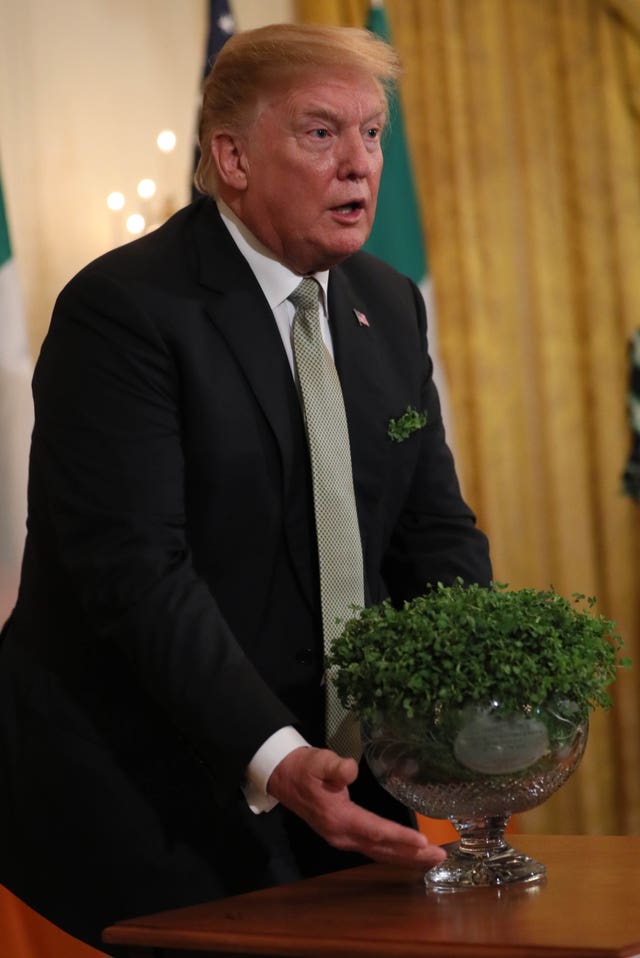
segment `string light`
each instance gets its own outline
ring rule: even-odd
[[[148,207],[144,207],[154,222],[148,227],[144,216],[140,212],[132,213],[126,218],[125,225],[127,233],[135,236],[149,231],[157,226],[172,212],[168,198],[161,210],[152,209],[152,204]],[[169,129],[163,129],[157,136],[156,140],[159,150],[166,154],[170,153],[175,149],[177,141],[176,133]],[[145,201],[151,200],[157,193],[157,184],[153,179],[146,177],[139,181],[136,188],[138,196]],[[124,194],[118,191],[113,191],[108,195],[106,202],[108,209],[115,212],[123,210],[126,203]],[[112,220],[114,232],[114,242],[122,241],[122,236],[117,233],[122,230],[123,219],[116,217]]]

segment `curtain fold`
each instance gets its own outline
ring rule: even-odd
[[[615,684],[613,710],[593,716],[588,750],[578,773],[549,802],[518,819],[518,828],[538,832],[640,833],[640,508],[622,493],[621,477],[630,443],[626,411],[627,347],[640,315],[640,15],[634,0],[387,0],[385,6],[394,41],[405,65],[401,97],[434,278],[440,349],[450,386],[457,458],[465,493],[491,539],[496,579],[517,587],[555,588],[567,597],[576,592],[598,596],[598,611],[616,620],[634,666]],[[297,0],[297,17],[304,22],[364,25],[367,0]]]

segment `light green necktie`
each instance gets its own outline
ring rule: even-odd
[[[347,423],[341,387],[335,366],[322,338],[319,314],[319,286],[315,279],[306,277],[289,297],[296,309],[293,328],[293,347],[306,424],[311,461],[315,518],[319,560],[324,649],[328,652],[334,639],[340,634],[344,622],[354,614],[351,605],[364,606],[363,566],[362,551],[355,499]],[[326,720],[327,744],[340,755],[359,758],[361,751],[359,724],[355,716],[341,706],[331,675],[326,674]]]

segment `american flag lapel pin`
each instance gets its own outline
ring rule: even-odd
[[[360,326],[369,328],[370,325],[366,315],[362,312],[354,308],[353,312]]]

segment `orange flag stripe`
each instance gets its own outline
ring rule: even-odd
[[[48,921],[7,890],[4,886],[0,886],[0,955],[10,958],[56,958],[60,956],[67,958],[105,958],[105,954],[74,938]]]

